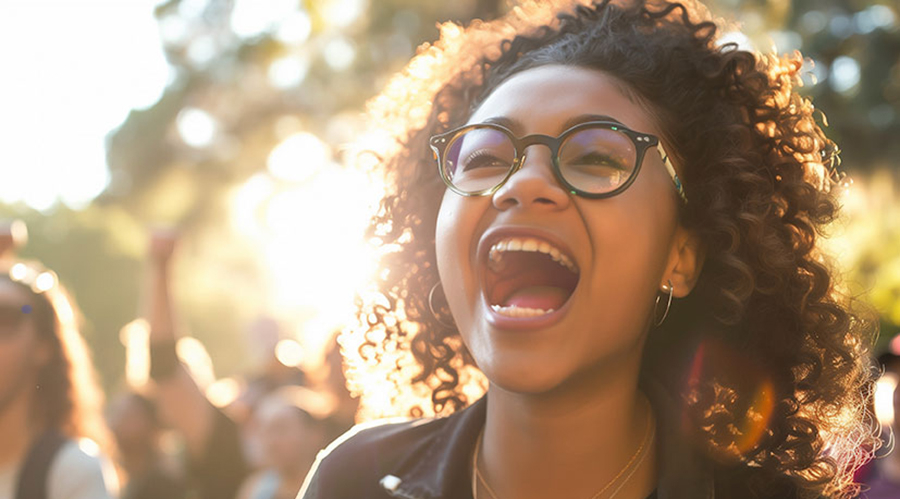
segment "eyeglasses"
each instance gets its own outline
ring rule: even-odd
[[[519,138],[503,126],[491,123],[468,125],[434,136],[430,140],[442,179],[450,190],[464,196],[484,196],[494,194],[524,164],[526,147],[536,144],[542,144],[551,149],[553,170],[557,179],[570,193],[592,199],[608,198],[621,193],[633,183],[640,170],[643,158],[649,148],[656,147],[682,201],[687,202],[683,187],[658,137],[650,134],[636,132],[616,122],[596,121],[582,123],[570,128],[556,138],[545,135],[530,135]]]

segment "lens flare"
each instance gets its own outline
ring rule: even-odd
[[[775,387],[765,368],[726,344],[712,340],[706,340],[697,346],[690,366],[687,385],[688,402],[704,407],[704,413],[698,416],[703,421],[700,426],[717,435],[716,442],[712,451],[726,458],[741,458],[753,450],[765,435],[775,407]],[[724,421],[727,428],[717,427],[713,421]],[[742,398],[737,394],[746,394]]]

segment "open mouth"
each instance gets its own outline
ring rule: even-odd
[[[494,312],[504,316],[518,318],[530,318],[545,315],[561,308],[572,295],[579,281],[579,270],[572,258],[547,241],[533,237],[507,237],[493,243],[488,253],[486,288],[486,296]]]

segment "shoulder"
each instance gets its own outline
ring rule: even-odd
[[[410,419],[395,418],[356,425],[320,452],[302,487],[299,497],[307,498],[330,497],[369,497],[368,490],[375,494],[380,480],[422,452],[441,437],[441,430],[449,418],[423,419]]]
[[[110,497],[109,490],[114,490],[116,486],[115,474],[106,460],[102,458],[92,442],[80,444],[76,441],[70,440],[63,445],[54,459],[49,471],[48,482],[48,494],[53,499],[101,499]]]
[[[241,486],[236,496],[239,499],[253,499],[273,497],[279,486],[280,480],[276,472],[269,469],[263,469],[252,474],[247,478]]]
[[[787,475],[775,473],[761,468],[744,465],[730,468],[721,468],[716,471],[716,497],[726,497],[732,499],[806,499],[817,496],[811,496],[809,491],[802,488],[797,480]],[[818,498],[825,499],[823,495]]]

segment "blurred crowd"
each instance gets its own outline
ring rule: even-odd
[[[97,381],[86,344],[79,331],[79,310],[55,273],[35,261],[18,259],[15,251],[25,243],[27,232],[20,222],[0,226],[0,476],[0,499],[104,499],[294,499],[319,450],[352,426],[358,405],[346,390],[341,354],[335,341],[314,371],[281,362],[275,348],[286,336],[276,320],[262,316],[247,325],[248,350],[256,365],[242,377],[239,391],[227,403],[211,400],[202,374],[204,365],[194,365],[181,346],[186,338],[170,293],[170,264],[177,245],[177,233],[161,230],[151,234],[140,319],[126,327],[144,333],[137,342],[127,341],[128,360],[144,358],[145,376],[121,376],[128,381],[104,397]]]
[[[255,360],[255,368],[243,376],[240,392],[226,404],[214,404],[204,387],[203,365],[192,365],[191,357],[180,353],[179,345],[185,338],[170,291],[171,260],[176,251],[178,235],[171,231],[155,231],[150,239],[140,319],[125,327],[143,331],[142,341],[127,343],[129,359],[146,358],[144,377],[122,376],[128,381],[104,399],[96,379],[89,353],[78,329],[78,308],[54,272],[35,261],[17,259],[16,251],[28,237],[21,222],[0,226],[0,444],[0,499],[101,499],[294,499],[319,451],[352,426],[358,405],[346,390],[342,357],[335,341],[314,373],[280,361],[275,348],[285,336],[276,321],[263,315],[247,326],[248,351]],[[893,452],[900,419],[877,414],[884,424],[883,447],[875,452],[880,456],[857,473],[863,487],[862,498],[883,499],[900,497],[900,452]],[[873,360],[873,372],[892,393],[873,396],[872,417],[876,417],[878,398],[885,398],[889,414],[900,414],[900,340],[890,343],[895,349]]]

